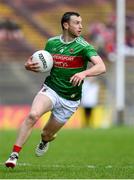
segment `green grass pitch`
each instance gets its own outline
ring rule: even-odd
[[[104,129],[99,129],[95,130],[86,128],[87,129],[74,129],[68,130],[63,129],[59,132],[56,141],[51,142],[49,150],[43,157],[36,157],[34,153],[35,148],[40,138],[40,131],[35,129],[20,154],[18,165],[13,169],[9,169],[4,166],[4,163],[7,159],[11,151],[17,132],[15,131],[0,131],[0,179],[115,179],[119,178],[124,179],[134,179],[134,127],[114,127],[116,128]]]

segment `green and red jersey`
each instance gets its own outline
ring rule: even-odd
[[[76,73],[86,70],[88,62],[89,60],[90,62],[90,57],[98,55],[94,47],[87,42],[81,37],[76,37],[73,41],[69,42],[64,42],[61,37],[63,36],[58,36],[51,38],[47,41],[45,49],[46,50],[52,54],[54,62],[54,65],[49,76],[46,78],[45,83],[46,84],[51,88],[60,96],[66,99],[76,101],[74,100],[78,100],[81,98],[82,84],[79,86],[73,86],[70,82],[70,78]]]

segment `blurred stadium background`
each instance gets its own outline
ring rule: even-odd
[[[54,36],[61,33],[60,18],[65,11],[79,11],[83,19],[83,35],[89,43],[91,43],[97,48],[98,52],[102,57],[107,67],[107,73],[97,78],[99,85],[99,98],[97,106],[94,110],[94,114],[91,120],[90,126],[94,128],[105,127],[118,124],[116,117],[116,64],[117,59],[115,55],[116,49],[116,0],[77,0],[77,4],[75,0],[17,0],[0,0],[0,128],[8,129],[9,128],[17,128],[28,112],[31,103],[34,96],[39,89],[41,84],[44,80],[44,74],[36,74],[31,72],[27,72],[24,68],[24,63],[29,56],[35,51],[43,48],[46,41],[49,37]],[[133,57],[128,54],[125,61],[125,105],[123,123],[127,125],[133,125],[134,107],[133,99],[134,95],[134,83],[133,79],[134,71],[133,66],[134,64]],[[132,49],[134,45],[134,0],[126,0],[126,23],[125,46]],[[74,127],[78,128],[82,126],[84,119],[82,106],[73,117],[73,120],[68,123],[66,127]],[[38,127],[42,126],[45,121],[39,121]],[[49,116],[49,112],[44,118],[45,120]]]

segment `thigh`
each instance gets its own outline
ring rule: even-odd
[[[64,125],[66,123],[62,123],[57,120],[52,114],[49,120],[43,129],[43,131],[46,131],[52,134],[53,135],[57,133]]]
[[[50,98],[46,95],[38,93],[35,97],[32,104],[31,108],[31,112],[32,111],[36,112],[39,116],[41,116],[45,113],[51,110],[53,105],[52,106],[52,102]]]
[[[66,123],[75,112],[77,109],[80,103],[79,99],[78,101],[73,101],[64,99],[60,97],[59,98],[59,104],[56,104],[56,105],[52,112],[53,116],[60,122],[62,123]]]

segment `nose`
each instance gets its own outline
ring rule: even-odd
[[[82,29],[83,28],[82,24],[79,25],[80,29]]]

